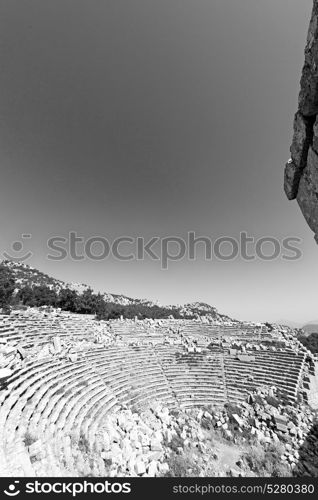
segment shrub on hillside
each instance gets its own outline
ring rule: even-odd
[[[182,448],[183,450],[184,445],[184,441],[179,434],[173,436],[170,442],[165,441],[164,443],[166,447],[170,448],[174,453],[178,453],[180,448]]]
[[[200,473],[200,469],[199,468],[194,461],[190,456],[186,454],[178,455],[174,453],[168,457],[167,462],[169,466],[169,472],[165,473],[165,477],[198,477]]]
[[[238,414],[236,415],[241,416],[242,410],[242,408],[237,405],[230,403],[228,403],[224,405],[226,409],[227,413],[227,414],[232,421],[233,419],[233,414]]]
[[[20,289],[17,295],[17,299],[24,305],[32,307],[36,307],[47,306],[56,307],[58,304],[58,298],[56,292],[52,289],[45,285],[42,285],[31,287],[27,285]]]
[[[107,320],[120,318],[120,316],[129,319],[133,319],[136,317],[141,320],[146,318],[157,319],[164,319],[172,316],[176,319],[181,317],[179,313],[173,309],[161,307],[155,305],[151,306],[143,304],[134,304],[124,305],[113,303],[100,303],[96,312],[98,319],[102,319]]]
[[[284,450],[282,444],[272,444],[266,449],[265,449],[259,445],[250,446],[248,452],[243,455],[244,460],[252,471],[259,477],[288,477],[292,475],[289,468],[282,462],[281,457]]]
[[[313,353],[318,353],[318,333],[311,333],[310,335],[306,336],[302,336],[298,337],[298,340],[307,348]]]
[[[0,308],[4,308],[4,309],[8,308],[11,303],[13,296],[15,288],[15,281],[12,273],[9,269],[4,266],[0,264]]]
[[[274,396],[267,395],[265,398],[266,402],[272,406],[276,408],[278,408],[280,404],[280,402],[278,398]]]
[[[90,445],[88,440],[84,434],[81,434],[78,442],[78,446],[79,450],[83,453],[89,454],[90,452]]]
[[[32,433],[30,431],[26,431],[26,432],[23,438],[24,445],[27,447],[31,446],[33,443],[37,441],[37,437]]]

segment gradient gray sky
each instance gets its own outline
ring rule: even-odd
[[[98,289],[139,297],[158,299],[163,303],[180,303],[198,300],[209,302],[223,312],[238,318],[259,320],[284,318],[301,322],[317,318],[316,303],[317,247],[296,203],[288,202],[282,190],[283,168],[289,157],[293,115],[296,110],[303,55],[312,2],[308,0],[57,0],[51,2],[2,0],[0,6],[0,160],[1,170],[0,201],[1,253],[23,233],[32,233],[33,239],[25,245],[36,253],[28,263],[61,279],[90,283]],[[184,236],[190,230],[209,237],[237,236],[241,230],[255,237],[271,235],[280,239],[291,235],[303,238],[303,258],[296,262],[245,262],[239,259],[232,262],[205,261],[201,254],[195,262],[184,260],[170,264],[168,271],[162,271],[158,262],[118,262],[112,259],[101,262],[50,262],[45,258],[47,238],[53,235],[67,236],[69,231],[76,231],[86,238],[99,234],[112,239],[117,236]]]

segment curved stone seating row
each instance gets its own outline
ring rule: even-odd
[[[231,356],[225,355],[224,360],[226,384],[229,397],[235,401],[240,393],[245,397],[246,393],[257,387],[265,385],[268,386],[274,386],[288,394],[293,401],[296,397],[302,373],[304,359],[303,355],[297,355],[286,352],[253,351],[253,356],[255,356],[255,361],[241,361]]]
[[[123,358],[122,353],[116,357],[112,356],[111,362],[116,367],[115,371],[111,371],[110,363],[103,360],[99,367],[100,371],[103,367],[105,371],[102,375],[114,380],[112,383],[112,388],[119,398],[118,391],[126,382],[127,376],[133,381],[130,385],[136,395],[134,398],[130,397],[124,400],[125,403],[133,403],[136,401],[141,401],[141,397],[148,398],[153,396],[151,390],[153,386],[155,398],[163,400],[163,396],[167,395],[166,400],[172,388],[170,379],[168,381],[170,385],[167,387],[167,373],[163,370],[164,375],[158,372],[158,367],[161,363],[156,358],[154,366],[148,363],[152,353],[148,350],[144,350],[143,353],[146,353],[146,357],[139,360],[135,357],[134,364],[129,366],[130,361],[127,352]],[[180,399],[184,400],[183,393],[185,386],[191,400],[191,393],[197,389],[198,382],[195,378],[195,386],[187,388],[186,381],[182,381],[182,385],[180,389]],[[211,367],[206,374],[206,388],[205,395],[211,387]],[[141,377],[141,382],[138,386],[132,387],[135,383],[136,377]],[[145,382],[145,378],[151,386],[145,386]],[[203,395],[198,393],[198,397]],[[159,388],[161,392],[158,394]],[[203,380],[200,381],[203,385]],[[127,391],[124,391],[125,396]],[[124,373],[122,375],[121,369]],[[130,378],[135,376],[134,379]],[[223,401],[224,397],[222,392]]]
[[[98,352],[91,351],[75,363],[45,361],[41,363],[29,364],[28,368],[17,373],[9,383],[5,399],[1,408],[1,416],[4,432],[2,436],[9,467],[18,474],[31,474],[33,464],[21,458],[21,453],[17,456],[17,448],[24,450],[23,437],[27,431],[40,433],[40,437],[45,442],[51,439],[52,454],[56,456],[61,455],[69,470],[72,466],[72,453],[68,438],[65,443],[57,438],[71,434],[90,436],[90,441],[94,443],[94,436],[102,422],[104,416],[118,405],[117,395],[120,401],[140,405],[141,401],[151,402],[159,398],[166,399],[169,387],[158,365],[149,363],[149,350],[130,349],[132,354],[137,359],[130,362],[126,358],[125,367],[128,372],[122,380],[118,380],[120,375],[107,370],[111,383],[107,384],[97,371]],[[131,369],[135,372],[133,382],[140,382],[140,392],[131,393]],[[83,390],[76,391],[79,380],[85,381]],[[111,354],[113,367],[116,368],[115,352]],[[100,362],[105,356],[105,352],[100,351]],[[46,453],[49,453],[48,445],[45,445]],[[94,358],[94,362],[89,358],[89,354]],[[16,429],[16,422],[20,422]]]
[[[15,431],[19,421],[19,413],[27,403],[27,399],[24,396],[28,389],[30,387],[53,369],[51,361],[39,363],[29,363],[27,367],[19,372],[14,374],[8,385],[6,390],[1,393],[2,403],[0,409],[0,442],[4,448],[5,454],[10,464],[10,470],[15,470],[17,457],[16,452],[12,458],[9,452],[11,448],[15,451],[17,445]]]
[[[94,364],[95,368],[101,376],[104,381],[112,390],[118,399],[123,404],[132,404],[140,407],[152,401],[159,398],[167,403],[173,403],[173,399],[171,389],[164,374],[160,365],[151,348],[142,346],[137,348],[126,345],[119,348],[118,346],[105,349],[100,349],[92,350],[86,353],[86,358],[90,364]]]
[[[193,339],[205,337],[221,341],[222,337],[230,339],[235,338],[242,341],[263,341],[272,339],[271,333],[267,332],[265,327],[260,328],[253,325],[238,324],[232,325],[219,325],[209,324],[192,320],[162,319],[164,320],[157,321],[150,323],[146,323],[142,321],[135,321],[131,320],[125,321],[116,320],[109,322],[112,332],[125,338],[134,341],[140,340],[144,336],[146,337],[154,335],[159,331],[164,335],[174,332],[177,332]]]
[[[75,333],[74,332],[56,331],[49,331],[45,332],[42,331],[30,334],[26,334],[24,338],[19,343],[25,348],[44,345],[52,341],[55,336],[59,336],[62,340],[66,340],[66,341],[70,340],[74,341],[75,340],[92,340],[93,336],[92,337],[92,332],[87,333],[86,331],[84,332],[79,331]]]
[[[0,339],[15,344],[19,343],[24,347],[33,347],[35,344],[40,346],[51,341],[52,338],[57,335],[66,340],[91,340],[97,324],[91,317],[86,318],[86,315],[69,315],[54,317],[40,317],[26,316],[23,314],[19,315],[0,317]]]
[[[20,472],[22,463],[22,472],[30,474],[30,464],[25,468],[25,460],[21,461],[17,455],[17,448],[25,449],[23,438],[27,432],[35,433],[44,441],[50,438],[53,445],[58,432],[65,436],[69,433],[76,433],[78,437],[82,432],[88,432],[93,418],[101,409],[105,411],[106,405],[109,412],[117,403],[116,398],[85,360],[75,363],[47,362],[30,366],[28,371],[21,371],[21,376],[8,384],[7,396],[3,401],[0,412],[1,441],[9,470]],[[68,456],[72,455],[69,449]]]
[[[242,341],[249,342],[256,342],[254,341],[262,342],[267,340],[270,341],[274,338],[271,333],[267,331],[266,327],[262,326],[262,327],[247,324],[243,324],[231,325],[222,325],[220,328],[220,333],[223,338],[229,340],[232,338]]]
[[[192,320],[164,320],[164,319],[152,324],[141,321],[125,321],[115,320],[110,322],[111,330],[116,334],[124,336],[139,336],[156,334],[158,330],[162,332],[162,334],[167,334],[169,330],[175,332],[183,333],[187,335],[201,335],[218,336],[218,327],[198,323]]]
[[[220,334],[220,328],[217,326],[207,324],[199,323],[195,321],[191,320],[183,320],[179,327],[180,330],[183,334],[192,336],[192,335],[196,336],[197,335],[203,335],[211,337],[218,337]]]
[[[92,333],[96,327],[96,321],[90,316],[67,313],[52,314],[30,313],[21,312],[21,314],[16,314],[0,318],[0,337],[12,341],[18,341],[25,347],[44,344],[51,339],[55,334],[67,339],[88,339],[92,337]],[[247,336],[248,327],[244,325],[245,330],[240,333],[240,327],[236,325],[232,326],[207,324],[191,320],[170,320],[150,322],[127,320],[123,321],[117,320],[109,322],[108,326],[112,332],[135,342],[144,337],[148,338],[152,336],[159,337],[168,331],[181,333],[189,337],[201,339],[205,336],[207,338],[220,339],[222,335],[237,336],[244,340],[259,339],[259,334],[255,335],[255,325],[250,328],[252,337]],[[266,334],[270,339],[270,334],[262,333],[262,339]]]
[[[0,324],[0,341],[7,342],[9,341],[14,344],[18,343],[23,337],[23,334],[18,330],[11,326],[3,325]]]
[[[177,348],[173,346],[156,346],[155,351],[164,372],[171,385],[174,394],[178,402],[183,406],[220,405],[225,403],[225,395],[221,360],[219,354],[211,354],[211,350],[203,353],[188,353],[182,348]]]

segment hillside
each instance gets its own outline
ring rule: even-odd
[[[105,292],[96,294],[89,285],[82,283],[68,283],[50,276],[26,264],[5,260],[1,264],[10,271],[15,282],[15,296],[25,305],[36,306],[47,305],[58,306],[71,312],[92,313],[96,314],[97,310],[91,310],[92,297],[100,310],[101,303],[103,309],[107,308],[107,312],[100,313],[100,317],[104,319],[123,316],[130,318],[135,316],[156,318],[172,316],[176,318],[187,318],[203,316],[208,316],[216,320],[225,321],[233,321],[230,317],[219,313],[216,308],[204,303],[196,302],[183,305],[173,305],[163,306],[158,303],[145,299],[138,299],[116,294]],[[63,296],[63,303],[58,303],[60,296]],[[74,304],[74,302],[81,302],[80,306]],[[65,303],[69,305],[64,307]]]
[[[52,277],[26,264],[22,263],[6,260],[1,263],[11,270],[14,276],[17,287],[19,289],[25,286],[35,287],[36,286],[46,286],[58,293],[64,289],[68,289],[73,290],[78,293],[82,293],[91,288],[89,285],[83,283],[69,282],[69,283]],[[104,296],[106,301],[117,303],[124,305],[137,302],[144,302],[141,300],[135,300],[123,295],[118,295],[110,293],[105,293]]]

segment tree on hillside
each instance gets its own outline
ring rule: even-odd
[[[42,285],[30,287],[28,284],[19,290],[17,297],[23,304],[32,307],[49,306],[56,307],[57,303],[57,295],[54,289],[52,289],[46,285]]]
[[[103,310],[103,309],[105,305],[105,301],[103,295],[100,293],[96,294],[94,294],[93,310],[94,314],[98,315],[101,310]]]
[[[101,319],[105,320],[116,319],[120,318],[122,316],[126,318],[128,318],[127,314],[125,313],[127,312],[126,307],[128,306],[123,306],[119,304],[111,302],[106,302],[103,300],[99,305],[96,312],[97,316],[97,319]]]
[[[28,285],[26,285],[19,290],[17,294],[17,299],[25,305],[35,306],[34,305],[34,294],[32,288]]]
[[[15,281],[12,273],[9,269],[4,266],[0,264],[0,307],[5,308],[9,306],[11,302],[15,288]]]
[[[56,293],[55,290],[45,285],[41,285],[39,286],[33,287],[34,294],[36,306],[40,307],[45,305],[49,306],[56,307],[57,305],[58,298]]]
[[[78,295],[75,290],[72,290],[68,288],[66,288],[61,290],[58,297],[58,301],[57,305],[63,310],[69,311],[72,312],[78,312],[79,305],[78,300]]]
[[[93,314],[96,312],[97,300],[97,295],[92,292],[94,291],[90,288],[87,288],[82,294],[78,296],[78,309],[80,313],[85,314]]]

